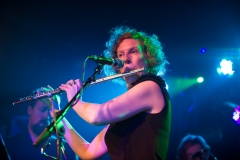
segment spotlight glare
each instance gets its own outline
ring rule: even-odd
[[[202,83],[204,80],[204,78],[202,77],[198,77],[197,80],[198,83]]]
[[[166,82],[166,87],[167,91],[169,88]]]
[[[220,62],[220,64],[221,68],[217,68],[218,75],[219,74],[223,74],[224,76],[227,75],[231,75],[235,72],[232,70],[232,63],[233,65],[232,61],[224,59]]]
[[[233,117],[232,118],[237,122],[235,123],[240,124],[240,106],[237,106],[234,110]]]
[[[203,53],[201,54],[206,53],[206,48],[202,48],[200,51],[200,53]]]

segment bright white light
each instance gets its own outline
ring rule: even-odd
[[[205,80],[204,79],[203,77],[199,77],[198,79],[197,77],[197,82],[200,83],[201,83]]]
[[[167,84],[166,83],[166,88],[168,91],[168,87],[169,88]]]
[[[233,113],[233,119],[236,121],[238,121],[240,116],[240,112],[236,111]]]
[[[232,70],[232,65],[233,63],[229,60],[223,59],[220,63],[221,68],[217,68],[217,71],[219,74],[228,75],[226,74],[231,75],[235,72]]]

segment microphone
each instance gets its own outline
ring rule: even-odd
[[[101,64],[106,65],[104,64],[113,66],[113,68],[118,70],[119,69],[123,68],[124,64],[124,61],[120,59],[114,58],[109,58],[93,55],[92,56],[88,56],[89,59]]]

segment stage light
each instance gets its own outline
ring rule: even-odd
[[[168,91],[169,87],[166,82],[166,88]]]
[[[171,84],[169,88],[168,86],[168,90],[172,96],[174,96],[178,94],[180,94],[186,90],[187,90],[195,85],[196,85],[202,82],[203,80],[202,76],[199,80],[201,81],[199,82],[197,81],[197,77],[193,77],[189,78],[188,76],[183,76],[185,77],[172,77],[168,79],[168,84]]]
[[[202,48],[200,51],[201,54],[202,52],[202,54],[206,52],[206,48]]]
[[[237,106],[234,110],[233,117],[232,118],[237,122],[235,123],[240,124],[240,106]]]
[[[234,72],[232,69],[233,62],[229,60],[223,59],[220,63],[220,68],[217,68],[217,71],[219,75],[224,75],[224,76],[228,75],[231,76]]]
[[[202,83],[204,80],[204,78],[202,77],[198,77],[197,80],[198,83]]]

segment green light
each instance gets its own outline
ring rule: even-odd
[[[197,80],[198,83],[202,83],[204,80],[204,78],[202,77],[198,77]]]
[[[197,80],[196,82],[196,77],[194,78],[188,78],[173,77],[169,79],[168,80],[168,85],[171,87],[168,87],[168,90],[172,96],[174,96],[190,88],[196,84],[198,84]],[[171,85],[171,86],[169,85],[170,83]]]

